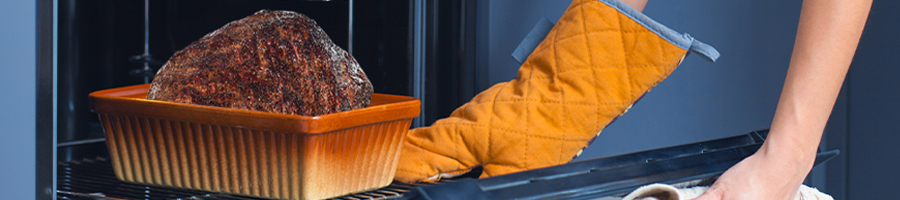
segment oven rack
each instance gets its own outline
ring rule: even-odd
[[[114,174],[111,162],[108,158],[99,157],[58,163],[57,178],[57,199],[78,200],[86,200],[107,199],[111,200],[130,199],[168,199],[191,200],[263,200],[264,198],[218,193],[213,193],[204,191],[145,185],[125,182],[118,180]],[[419,183],[411,184],[395,182],[388,186],[377,190],[341,196],[333,199],[338,200],[373,199],[396,199],[416,187],[427,185],[429,183]],[[452,182],[446,180],[438,183]]]

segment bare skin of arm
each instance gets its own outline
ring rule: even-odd
[[[742,161],[725,172],[709,190],[696,200],[741,199],[792,199],[813,165],[816,151],[827,121],[851,62],[860,38],[873,0],[807,0],[803,2],[797,36],[783,89],[767,139],[758,152]],[[648,0],[621,0],[638,10],[643,10]]]

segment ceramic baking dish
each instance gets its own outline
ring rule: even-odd
[[[370,106],[366,108],[313,117],[280,114],[149,100],[145,99],[150,84],[145,84],[98,91],[89,95],[92,111],[99,115],[106,137],[115,174],[121,181],[281,199],[321,199],[388,186],[395,173],[402,142],[413,118],[419,115],[420,101],[412,97],[382,94],[373,94]]]

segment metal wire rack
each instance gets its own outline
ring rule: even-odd
[[[89,199],[110,199],[114,200],[125,199],[151,199],[210,200],[214,199],[229,200],[259,200],[263,198],[245,196],[175,188],[145,185],[124,182],[119,180],[115,177],[111,163],[107,158],[100,157],[89,159],[58,163],[57,180],[57,199],[70,199],[74,200]],[[372,191],[346,195],[333,199],[342,200],[367,199],[394,199],[399,198],[413,188],[427,184],[410,184],[395,182],[387,187]]]

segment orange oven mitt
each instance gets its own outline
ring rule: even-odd
[[[472,100],[455,110],[450,117],[437,121],[432,126],[410,130],[402,148],[401,157],[395,179],[404,182],[431,181],[468,172],[474,166],[483,165],[482,178],[571,162],[612,120],[624,113],[646,92],[669,75],[691,50],[711,61],[719,56],[712,47],[694,40],[690,36],[673,31],[617,0],[574,0],[557,23],[519,69],[517,79],[497,84],[475,96]]]

